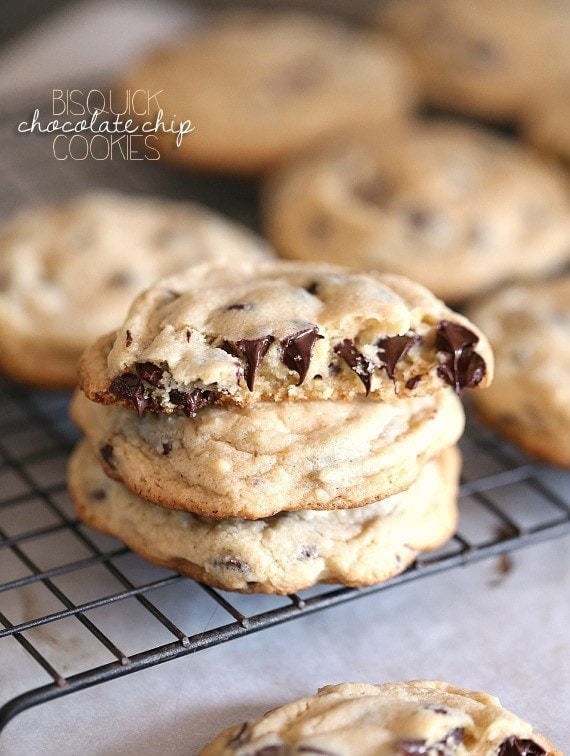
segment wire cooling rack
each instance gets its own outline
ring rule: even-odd
[[[471,419],[461,445],[464,457],[459,533],[442,549],[419,560],[404,573],[380,585],[364,589],[322,586],[290,596],[243,596],[216,590],[144,562],[115,540],[91,531],[74,517],[65,484],[66,459],[78,435],[67,417],[68,396],[30,391],[0,379],[0,659],[10,659],[8,674],[0,668],[0,730],[19,712],[40,703],[365,595],[461,565],[496,555],[499,574],[508,571],[510,550],[570,532],[570,474],[535,463]],[[26,109],[0,111],[0,217],[27,203],[72,196],[86,188],[105,187],[200,200],[256,228],[257,224],[256,186],[246,181],[178,175],[156,163],[117,161],[56,161],[52,156],[50,138],[18,136],[15,125],[31,113],[35,104]]]

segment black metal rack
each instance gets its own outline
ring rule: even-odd
[[[229,595],[145,563],[117,541],[93,532],[74,517],[67,497],[65,478],[66,459],[77,435],[67,416],[67,396],[30,391],[0,380],[0,654],[7,645],[11,655],[20,660],[18,675],[0,701],[0,731],[12,717],[29,707],[352,599],[471,562],[501,554],[500,568],[508,569],[508,551],[570,531],[570,474],[534,463],[471,419],[463,441],[464,471],[460,502],[461,516],[459,532],[443,549],[420,560],[400,576],[366,590],[324,586],[286,597]],[[49,138],[17,135],[16,126],[34,107],[0,114],[0,215],[6,215],[24,202],[70,196],[87,187],[99,186],[200,200],[256,227],[256,185],[243,181],[178,175],[157,164],[136,163],[58,162],[52,156]],[[141,631],[138,645],[121,633],[120,617],[124,606],[139,613]],[[68,624],[85,639],[81,654],[74,654]],[[179,609],[191,606],[191,614]]]

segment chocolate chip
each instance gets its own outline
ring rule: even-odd
[[[190,418],[194,418],[199,410],[206,406],[213,404],[218,399],[219,394],[213,390],[203,389],[194,389],[188,392],[184,392],[174,389],[169,392],[169,399],[171,403],[182,408],[185,415]]]
[[[246,362],[244,373],[245,380],[249,390],[253,392],[256,372],[264,356],[275,339],[272,335],[268,335],[257,339],[242,339],[235,342],[234,346],[238,351],[240,356],[244,358]]]
[[[345,339],[334,346],[334,350],[348,365],[359,377],[366,389],[366,395],[369,394],[371,386],[371,377],[375,368],[372,362],[356,349],[354,342],[350,339]]]
[[[116,468],[114,457],[114,447],[110,444],[106,444],[99,448],[100,456],[109,467],[113,469],[117,469]]]
[[[318,287],[318,283],[317,281],[313,281],[304,287],[307,292],[312,295],[315,296],[317,295]]]
[[[219,567],[243,573],[249,572],[250,568],[248,564],[242,560],[236,557],[228,555],[214,560],[213,565]]]
[[[168,455],[172,450],[172,444],[169,442],[163,442],[162,447],[163,451],[162,452],[163,455]]]
[[[403,756],[444,756],[451,756],[451,754],[456,752],[456,746],[463,742],[464,732],[463,728],[455,728],[448,733],[445,737],[438,741],[433,743],[429,743],[424,739],[404,739],[397,742],[396,744],[397,753]]]
[[[109,387],[109,391],[118,397],[131,401],[138,415],[141,416],[146,408],[150,405],[155,403],[148,397],[142,380],[134,374],[130,373],[123,373],[113,379]]]
[[[130,347],[133,341],[132,335],[130,330],[126,330],[125,346],[128,348],[129,347]]]
[[[302,545],[299,549],[299,559],[303,560],[314,559],[317,557],[317,553],[315,547],[311,545]]]
[[[444,707],[435,705],[427,705],[425,708],[428,710],[438,714],[446,715],[449,714],[449,710]]]
[[[500,746],[497,756],[541,756],[546,753],[545,749],[530,739],[521,739],[515,736],[509,736]]]
[[[102,501],[106,499],[107,495],[105,490],[101,488],[92,490],[89,494],[91,500],[96,501]],[[112,453],[112,446],[111,448],[111,455]],[[101,456],[103,456],[101,449]]]
[[[389,377],[393,380],[396,364],[401,358],[406,355],[410,348],[420,340],[418,334],[412,334],[408,335],[401,335],[380,339],[375,343],[379,348],[378,356]]]
[[[317,326],[311,325],[281,340],[282,354],[282,360],[286,367],[298,373],[299,377],[298,385],[302,384],[308,371],[311,356],[312,348],[316,340],[324,338],[322,335],[318,334]]]
[[[458,395],[465,388],[470,388],[479,384],[485,375],[486,367],[484,360],[474,349],[479,340],[477,335],[468,329],[456,323],[449,321],[441,321],[436,327],[436,348],[447,356],[438,368],[438,374],[445,382],[452,386]]]
[[[414,376],[413,376],[407,380],[405,385],[408,390],[413,390],[421,379],[423,377],[420,375],[416,375]]]
[[[135,363],[135,369],[139,377],[155,387],[159,387],[161,385],[164,369],[151,362]]]
[[[191,331],[188,329],[187,329],[185,334],[186,336],[186,341],[189,343],[191,339]]]
[[[123,288],[133,283],[133,277],[130,271],[121,270],[113,273],[107,280],[107,285],[112,288]]]
[[[256,307],[251,303],[245,303],[239,302],[241,303],[236,303],[228,305],[225,309],[227,311],[238,310],[244,310],[248,312],[253,311]]]

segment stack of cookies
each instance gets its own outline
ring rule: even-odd
[[[357,272],[328,264],[246,261],[234,264],[204,263],[154,285],[135,300],[122,327],[99,340],[84,353],[80,365],[80,391],[73,400],[72,415],[87,437],[72,455],[69,487],[79,516],[94,527],[121,538],[134,550],[153,561],[220,588],[248,592],[290,593],[322,581],[362,587],[401,572],[420,552],[438,547],[454,533],[459,460],[455,445],[463,430],[464,414],[457,394],[466,388],[483,388],[491,382],[494,361],[486,338],[466,318],[452,311],[423,287],[399,276]]]

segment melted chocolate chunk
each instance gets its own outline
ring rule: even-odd
[[[438,375],[447,383],[453,387],[459,395],[463,389],[476,386],[484,378],[486,371],[486,366],[484,360],[474,349],[479,340],[478,336],[468,329],[456,323],[449,321],[441,321],[436,327],[436,347],[438,351],[443,352],[446,356],[445,360],[438,366]]]
[[[162,447],[163,451],[162,452],[163,455],[168,455],[172,450],[172,444],[169,442],[163,442]]]
[[[110,444],[104,444],[99,450],[100,455],[103,460],[107,465],[113,469],[116,469],[114,458],[114,447]]]
[[[152,362],[135,363],[135,369],[139,377],[155,387],[160,387],[164,371],[164,370]]]
[[[510,736],[500,746],[497,756],[541,756],[547,752],[539,745],[530,739],[521,739],[515,736]]]
[[[130,330],[126,330],[125,346],[128,348],[132,344],[133,338],[132,340],[132,335]]]
[[[376,368],[372,362],[356,349],[354,342],[350,339],[345,339],[334,346],[335,353],[339,355],[358,376],[365,387],[366,395],[369,394],[371,386],[371,376]]]
[[[218,399],[219,394],[213,390],[203,389],[194,389],[188,392],[184,392],[174,389],[169,392],[169,399],[171,403],[182,408],[185,415],[190,418],[194,418],[199,410],[206,406],[213,404]]]
[[[100,488],[92,490],[89,494],[91,500],[96,501],[102,501],[106,499],[107,495],[104,489]],[[112,451],[112,446],[111,449]]]
[[[274,339],[273,335],[269,335],[256,339],[243,339],[235,342],[235,347],[246,362],[244,373],[245,380],[249,390],[252,391],[254,387],[255,377],[258,368]]]
[[[434,743],[429,743],[424,739],[406,739],[398,741],[396,744],[397,753],[403,756],[433,756],[451,756],[456,752],[456,748],[463,740],[465,731],[461,728],[452,729],[443,739]]]
[[[250,568],[248,564],[239,558],[228,555],[228,556],[221,557],[215,560],[213,564],[218,567],[222,567],[228,569],[243,573],[246,573],[250,571]]]
[[[420,380],[421,380],[422,376],[420,375],[417,375],[413,376],[407,380],[405,385],[408,390],[413,390]]]
[[[325,338],[317,332],[317,326],[310,326],[301,330],[296,333],[281,340],[282,354],[282,360],[287,368],[298,373],[299,377],[298,385],[302,384],[307,374],[310,362],[312,347],[317,339]]]
[[[399,360],[408,353],[411,347],[419,341],[419,337],[416,333],[409,335],[401,335],[380,339],[375,343],[379,348],[378,356],[389,377],[393,380],[396,365]]]
[[[249,312],[254,310],[255,306],[250,302],[245,303],[239,302],[241,303],[236,303],[228,305],[225,309],[227,311],[235,311],[244,310]]]
[[[109,387],[109,391],[117,397],[131,401],[138,415],[141,416],[146,408],[150,405],[155,405],[155,402],[146,395],[146,391],[143,382],[137,375],[130,373],[123,373],[113,379]]]

